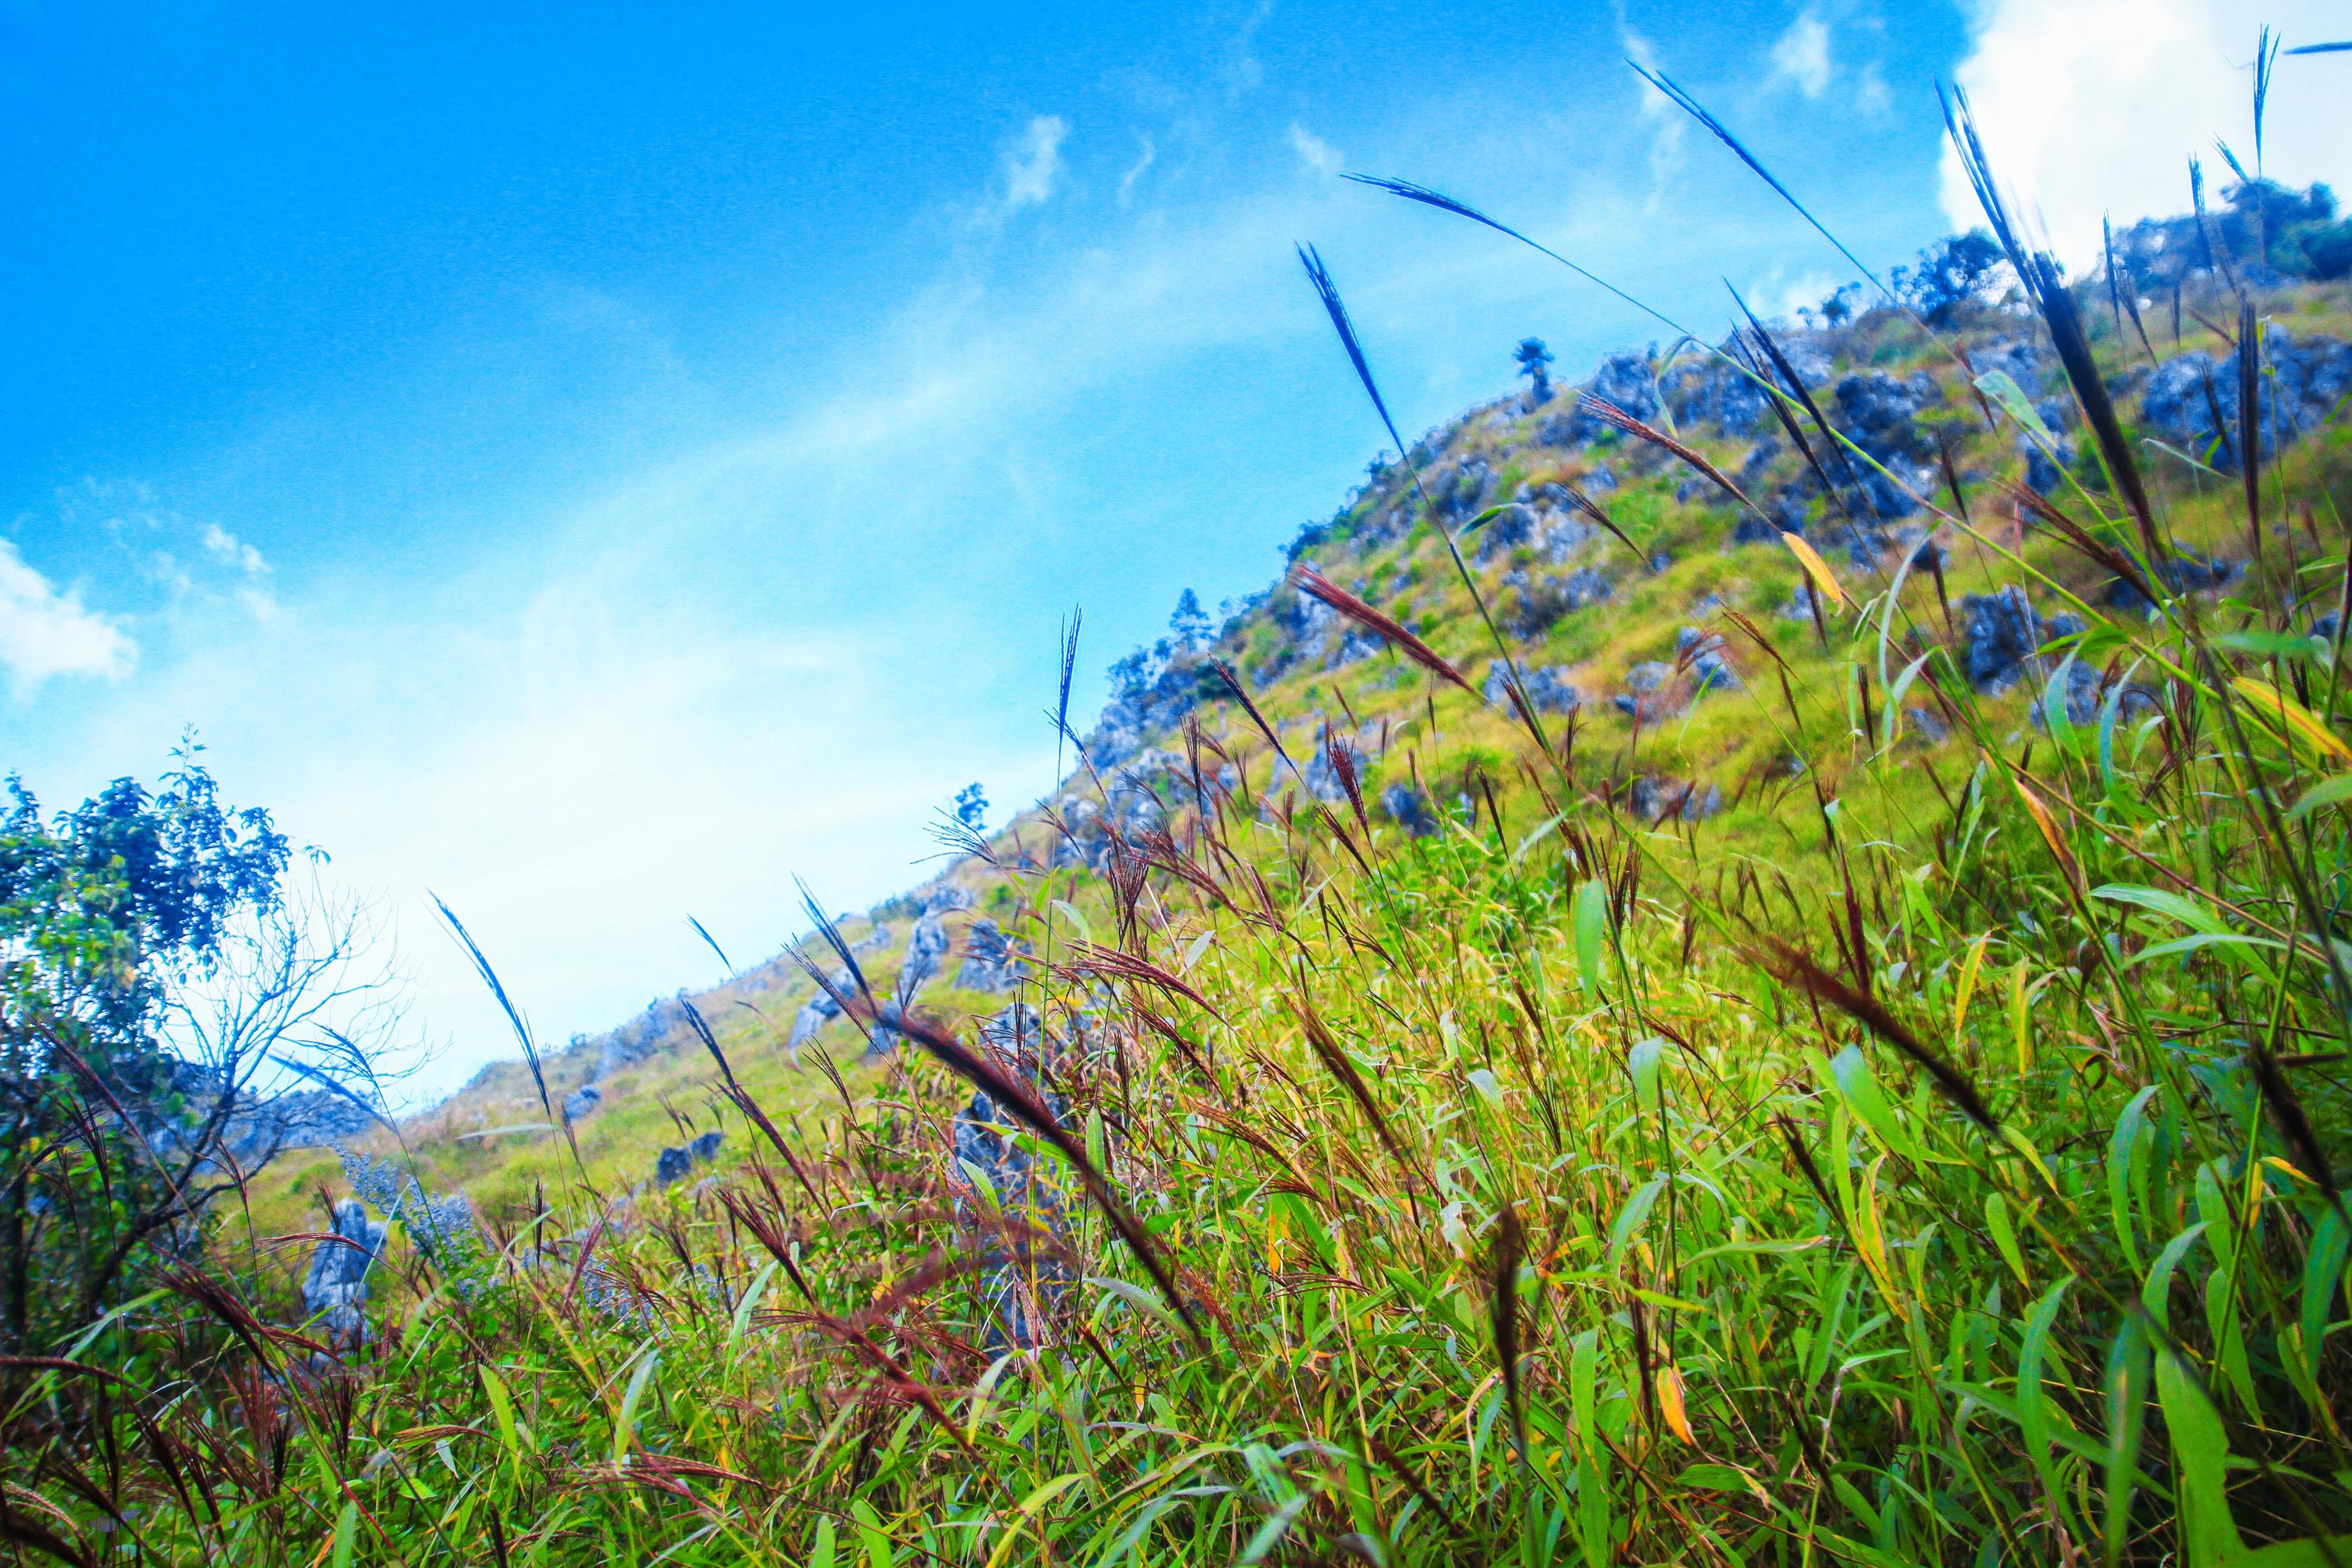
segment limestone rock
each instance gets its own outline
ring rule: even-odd
[[[1654,775],[1643,775],[1633,779],[1628,792],[1628,805],[1633,815],[1643,822],[1655,823],[1671,817],[1686,822],[1702,821],[1720,812],[1723,804],[1719,785]]]
[[[316,1242],[301,1291],[305,1317],[317,1322],[332,1342],[357,1344],[365,1331],[362,1307],[367,1297],[369,1271],[384,1243],[386,1226],[370,1217],[364,1205],[357,1198],[346,1198],[334,1205],[333,1239]]]
[[[2000,692],[2014,684],[2045,637],[2041,617],[2021,588],[2011,584],[1990,595],[1967,595],[1962,601],[1964,666],[1971,684],[1987,692]]]
[[[1381,794],[1381,805],[1386,815],[1412,837],[1425,837],[1436,832],[1439,825],[1426,795],[1413,784],[1401,781],[1388,785]]]
[[[982,917],[973,921],[964,939],[964,960],[956,977],[957,985],[970,989],[999,993],[1015,990],[1025,975],[1022,954],[992,918]]]

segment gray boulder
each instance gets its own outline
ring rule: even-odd
[[[2221,556],[2186,552],[2170,555],[2157,569],[2166,586],[2174,594],[2201,593],[2219,589],[2236,578],[2239,564]],[[2145,616],[2153,614],[2157,606],[2130,582],[2118,578],[2112,580],[2105,597],[2109,605]]]
[[[592,1083],[576,1090],[566,1098],[563,1107],[563,1114],[568,1121],[580,1121],[601,1108],[604,1097],[602,1090]]]
[[[1479,531],[1474,548],[1475,558],[1483,564],[1496,555],[1535,541],[1540,525],[1540,513],[1524,502],[1514,502],[1505,507]]]
[[[1686,822],[1699,822],[1717,814],[1723,806],[1719,785],[1654,775],[1643,775],[1633,779],[1627,794],[1628,806],[1633,816],[1645,823],[1655,823],[1670,818]]]
[[[1834,393],[1842,425],[1856,444],[1884,462],[1894,454],[1915,459],[1929,455],[1927,441],[1916,420],[1919,413],[1937,401],[1936,383],[1923,372],[1903,381],[1880,370],[1847,374],[1837,383]]]
[[[1713,690],[1738,690],[1740,681],[1726,655],[1726,645],[1719,635],[1686,626],[1678,629],[1676,641],[1678,659],[1692,674],[1695,696]]]
[[[1565,616],[1609,598],[1613,591],[1608,579],[1593,569],[1583,568],[1564,575],[1515,574],[1505,580],[1517,590],[1505,609],[1504,618],[1510,630],[1519,637],[1538,637]]]
[[[346,1198],[334,1205],[332,1237],[316,1243],[301,1290],[305,1318],[318,1323],[331,1342],[356,1346],[364,1335],[363,1304],[368,1295],[368,1273],[384,1243],[386,1226],[370,1217],[364,1205],[357,1198]]]
[[[902,1006],[911,1004],[918,993],[938,974],[949,952],[950,942],[940,914],[929,912],[916,921],[910,933],[896,991],[897,998]]]
[[[1401,781],[1384,787],[1381,795],[1381,805],[1386,815],[1413,837],[1425,837],[1436,832],[1439,825],[1426,795],[1413,784]]]
[[[1660,690],[1673,677],[1675,668],[1667,662],[1652,660],[1636,663],[1628,668],[1625,679],[1627,689],[1636,696],[1646,696]]]
[[[1538,712],[1565,713],[1579,708],[1581,700],[1575,688],[1564,679],[1565,667],[1518,667],[1519,679],[1528,700]],[[1510,706],[1506,662],[1498,659],[1491,661],[1481,689],[1487,700],[1507,710]]]
[[[974,921],[967,931],[964,943],[964,961],[958,973],[956,984],[969,989],[1002,993],[1016,989],[1025,975],[1023,957],[992,918],[982,917]]]
[[[2013,685],[2045,638],[2042,619],[2022,589],[2011,584],[1990,595],[1967,595],[1962,601],[1964,666],[1971,683],[1980,690],[1998,693]]]
[[[1061,1243],[1069,1227],[1055,1186],[1033,1180],[1034,1157],[1020,1142],[1029,1128],[985,1090],[977,1090],[952,1119],[948,1174],[955,1209],[979,1260],[979,1286],[986,1328],[983,1346],[992,1353],[1045,1343],[1047,1320],[1067,1299],[1074,1279]],[[1058,1121],[1067,1118],[1068,1104],[1049,1084],[1049,1067],[1056,1073],[1076,1068],[1083,1050],[1073,1043],[1049,1038],[1035,1010],[1018,1003],[980,1026],[982,1050]]]
[[[829,993],[820,988],[796,1016],[786,1042],[787,1050],[794,1051],[816,1035],[825,1024],[841,1016],[841,1008]],[[835,970],[829,977],[835,992],[848,995],[856,984],[847,968]]]
[[[685,1179],[696,1170],[716,1159],[723,1136],[717,1129],[699,1135],[682,1146],[665,1147],[658,1152],[653,1178],[657,1186],[670,1186]]]
[[[2006,374],[2028,397],[2035,396],[2049,385],[2058,368],[2053,356],[2033,342],[2020,339],[1999,340],[1969,351],[1969,363],[1979,376],[1997,371]]]
[[[1591,392],[1625,413],[1646,422],[1654,420],[1659,408],[1652,361],[1646,353],[1621,351],[1605,355],[1588,386]]]
[[[2191,351],[2162,363],[2148,375],[2142,395],[2142,422],[2155,436],[2227,473],[2238,470],[2239,365],[2235,355],[2215,355]],[[2323,337],[2302,342],[2275,328],[2264,335],[2264,372],[2259,382],[2257,450],[2267,454],[2274,444],[2291,444],[2314,431],[2352,390],[2352,345]]]
[[[1769,409],[1768,395],[1762,387],[1729,363],[1712,357],[1702,363],[1685,366],[1674,374],[1665,398],[1678,424],[1684,425],[1710,424],[1729,436],[1752,431],[1765,417]]]
[[[1332,761],[1329,747],[1318,744],[1301,770],[1302,780],[1312,795],[1328,804],[1337,804],[1347,800],[1347,791]],[[1370,767],[1363,738],[1337,735],[1338,746],[1347,756],[1360,790]]]

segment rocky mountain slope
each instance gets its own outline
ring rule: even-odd
[[[1998,554],[2010,550],[2119,616],[2147,607],[2136,586],[2063,552],[2070,489],[2105,482],[2047,337],[1997,280],[1940,307],[1934,337],[1908,310],[1838,308],[1726,339],[1614,353],[1573,384],[1549,380],[1470,410],[1373,464],[1354,495],[1288,544],[1290,573],[1211,627],[1181,615],[1168,639],[1128,657],[1068,781],[932,881],[842,924],[845,941],[878,994],[985,1016],[1020,983],[1030,917],[986,862],[1102,869],[1115,844],[1145,845],[1184,804],[1245,785],[1237,737],[1267,721],[1285,752],[1251,784],[1263,815],[1310,803],[1412,837],[1479,816],[1481,793],[1514,787],[1501,762],[1511,702],[1484,620],[1508,638],[1525,693],[1599,809],[1732,837],[1762,832],[1795,767],[1785,741],[1736,694],[1816,648],[1815,588],[1794,539],[1865,597],[1906,578],[1932,581],[1937,626],[1982,693],[2014,693],[2028,733],[2054,702],[2072,722],[2148,695],[2116,670],[2067,653],[2088,629]],[[785,1103],[812,1106],[856,1086],[829,1080],[837,1060],[856,1080],[866,1037],[782,953],[710,990],[663,998],[621,1026],[542,1057],[547,1097],[599,1175],[626,1184],[676,1179],[719,1152],[708,1137],[724,1119],[688,1007]],[[2105,368],[2149,470],[2182,498],[2186,550],[2161,566],[2175,592],[2219,589],[2241,569],[2243,542],[2195,524],[2200,499],[2236,493],[2237,350],[2220,279],[2185,291],[2084,296]],[[2352,393],[2352,320],[2342,289],[2247,265],[2264,318],[2260,426],[2282,448],[2308,441]],[[513,1201],[558,1165],[537,1083],[522,1062],[500,1062],[407,1128],[408,1140],[447,1181],[488,1202]],[[1316,572],[1468,671],[1484,702],[1469,702],[1301,584]],[[1928,691],[1914,686],[1899,715],[1908,742],[1931,754],[1947,723]],[[331,1166],[293,1161],[281,1195],[314,1194]],[[1449,532],[1475,571],[1484,614],[1447,560]],[[1766,395],[1763,381],[1784,387],[1801,413]]]

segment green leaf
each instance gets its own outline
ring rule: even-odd
[[[2352,773],[2333,776],[2313,786],[2304,794],[2285,814],[2285,820],[2293,821],[2324,806],[2338,804],[2352,798]]]
[[[2108,883],[2091,889],[2091,898],[2134,906],[2169,917],[2200,932],[2223,933],[2228,928],[2216,913],[2202,904],[2174,892],[2143,886]]]
[[[2118,1563],[2129,1531],[2133,1500],[2140,1482],[2138,1458],[2143,1438],[2149,1377],[2149,1345],[2144,1317],[2129,1313],[2110,1350],[2105,1382],[2105,1411],[2108,1442],[2104,1466],[2105,1488],[2103,1534],[2107,1563]]]
[[[517,1483],[520,1483],[523,1455],[509,1394],[505,1384],[487,1361],[479,1364],[479,1376],[492,1408],[501,1442],[509,1454]]]
[[[350,1568],[356,1542],[358,1521],[358,1506],[356,1500],[347,1500],[338,1515],[331,1559],[331,1568]]]
[[[2112,1220],[2118,1243],[2135,1272],[2142,1270],[2130,1203],[2131,1179],[2136,1163],[2142,1157],[2144,1142],[2148,1130],[2147,1112],[2158,1088],[2151,1084],[2139,1090],[2119,1116],[2110,1141],[2105,1165]]]
[[[2030,1279],[2009,1212],[2007,1201],[1999,1191],[1988,1191],[1983,1205],[1989,1230],[2001,1257],[2017,1279],[2021,1289],[2030,1287]]]
[[[2210,638],[2217,647],[2262,658],[2283,657],[2318,660],[2326,657],[2329,645],[2326,640],[2307,633],[2260,630],[2219,633]]]
[[[1298,1516],[1314,1498],[1315,1493],[1303,1491],[1279,1506],[1256,1531],[1236,1561],[1239,1565],[1260,1563],[1280,1543]]]
[[[1086,1282],[1119,1300],[1153,1320],[1171,1327],[1176,1326],[1176,1321],[1165,1301],[1157,1294],[1128,1281],[1112,1278],[1088,1276]]]
[[[2342,1568],[2352,1562],[2352,1535],[2340,1535],[2324,1539],[2309,1538],[2268,1545],[2228,1558],[2221,1568]]]
[[[2000,370],[1991,370],[1976,376],[1975,385],[1987,397],[2046,447],[2055,446],[2056,438],[2030,399],[2008,374]]]
[[[1688,1465],[1676,1478],[1679,1484],[1709,1490],[1745,1492],[1750,1488],[1748,1478],[1739,1471],[1726,1465],[1701,1462]]]
[[[2051,1458],[2049,1417],[2042,1369],[2049,1336],[2066,1291],[2075,1280],[2070,1275],[2052,1288],[2031,1311],[2021,1341],[2017,1379],[2019,1421],[2029,1461],[2041,1479],[2053,1508],[2064,1508],[2065,1495]]]
[[[1599,879],[1589,879],[1579,886],[1573,902],[1573,927],[1580,976],[1585,993],[1589,1000],[1598,1001],[1601,996],[1601,961],[1607,917],[1605,893]]]
[[[2182,1517],[2181,1538],[2189,1568],[2215,1568],[2245,1551],[2229,1506],[2226,1488],[2227,1433],[2208,1395],[2174,1354],[2165,1350],[2155,1357],[2155,1383],[2173,1455],[2179,1504]]]
[[[2302,1280],[2300,1321],[2303,1355],[2315,1382],[2323,1340],[2330,1318],[2333,1300],[2344,1276],[2348,1242],[2352,1242],[2340,1209],[2330,1207],[2315,1226]]]
[[[1662,1056],[1668,1045],[1663,1038],[1652,1037],[1634,1044],[1628,1055],[1628,1067],[1635,1087],[1637,1106],[1646,1111],[1655,1111],[1660,1108],[1659,1078]]]
[[[613,1458],[616,1466],[624,1460],[633,1434],[635,1412],[660,1359],[658,1352],[647,1349],[633,1373],[625,1391],[614,1426]]]
[[[1640,1226],[1665,1188],[1666,1178],[1662,1175],[1651,1179],[1629,1196],[1612,1226],[1608,1259],[1613,1268],[1632,1236]]]

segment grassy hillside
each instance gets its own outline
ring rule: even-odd
[[[1504,398],[1422,438],[1294,547],[1294,577],[1203,641],[1134,660],[1070,782],[956,863],[953,933],[988,918],[1028,955],[1015,996],[933,985],[897,1009],[910,910],[832,932],[844,1015],[788,1052],[811,982],[773,965],[696,1005],[710,1027],[604,1074],[596,1110],[548,1125],[604,1054],[590,1047],[497,1072],[402,1132],[401,1179],[467,1194],[478,1228],[442,1229],[401,1206],[358,1343],[293,1326],[296,1279],[333,1164],[273,1166],[198,1279],[176,1278],[15,1385],[9,1517],[82,1552],[263,1562],[1292,1563],[2330,1563],[2352,1522],[2344,1278],[2352,764],[2341,669],[2352,471],[2342,286],[2204,279],[2146,333],[2094,289],[1850,321],[1609,361],[1594,389]],[[719,1128],[719,1160],[672,1185],[648,1182],[656,1149]],[[2238,465],[2249,424],[2271,431],[2250,486]]]

